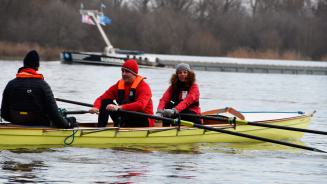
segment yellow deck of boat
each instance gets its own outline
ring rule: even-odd
[[[60,145],[69,144],[78,146],[85,145],[127,144],[176,144],[185,143],[216,142],[224,142],[228,143],[237,142],[254,142],[255,140],[227,134],[199,129],[198,128],[180,127],[180,131],[175,127],[162,127],[140,128],[121,128],[109,127],[103,128],[85,127],[81,127],[73,129],[37,128],[14,126],[10,124],[2,124],[0,127],[0,145]],[[304,133],[284,130],[261,127],[246,125],[239,125],[234,129],[230,124],[217,124],[213,125],[207,125],[215,127],[261,137],[278,140],[297,140],[302,137]],[[268,123],[276,125],[286,126],[300,128],[307,128],[310,122],[313,113],[308,114],[295,114],[286,116],[284,115],[277,118],[269,118],[265,120],[258,118],[260,123]],[[250,116],[248,117],[253,121]]]

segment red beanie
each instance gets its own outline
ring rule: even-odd
[[[135,75],[139,74],[138,73],[138,65],[136,60],[132,59],[127,59],[129,60],[126,60],[124,64],[122,66],[123,69],[127,70]]]

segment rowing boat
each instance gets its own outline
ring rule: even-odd
[[[0,125],[0,146],[11,145],[74,145],[78,146],[87,145],[126,144],[178,144],[182,143],[219,142],[233,143],[240,142],[252,142],[256,140],[246,138],[214,131],[205,130],[193,127],[160,127],[128,128],[109,127],[102,128],[94,127],[95,123],[80,124],[80,127],[72,129],[62,129],[39,127],[25,127],[9,124],[11,123],[4,123]],[[268,124],[299,128],[307,128],[314,113],[290,112],[244,112],[243,114],[246,120],[264,124]],[[296,132],[285,130],[245,125],[236,125],[219,122],[215,124],[208,122],[206,126],[257,136],[278,140],[298,140],[303,136],[304,132]]]

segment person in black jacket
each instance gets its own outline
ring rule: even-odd
[[[35,50],[31,50],[24,58],[24,67],[19,68],[15,78],[8,83],[3,93],[1,108],[1,115],[3,119],[12,123],[27,126],[48,126],[60,128],[72,128],[77,126],[76,120],[74,117],[68,118],[64,118],[62,114],[58,112],[58,108],[51,89],[47,82],[44,79],[42,74],[37,73],[39,66],[39,55]]]

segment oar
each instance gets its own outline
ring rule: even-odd
[[[327,152],[319,149],[300,145],[295,144],[276,140],[260,137],[231,131],[212,127],[193,123],[188,121],[180,120],[181,125],[182,125],[190,127],[194,127],[202,129],[207,130],[233,135],[247,138],[252,139],[268,142],[287,146],[311,151],[327,153]],[[139,112],[129,111],[120,109],[119,112],[137,115],[154,119],[161,120],[165,120],[170,123],[175,124],[179,121],[171,118],[160,117]],[[93,105],[90,104],[62,99],[56,98],[57,101],[61,101],[63,102],[75,104],[89,107]]]
[[[262,137],[255,136],[237,132],[230,131],[228,130],[216,128],[199,124],[195,124],[195,123],[183,120],[180,121],[181,125],[182,125],[190,127],[194,127],[202,129],[207,130],[233,135],[247,138],[252,139],[268,142],[278,144],[296,148],[298,148],[311,151],[327,153],[327,152],[319,149],[300,145],[287,142],[280,141],[266,138]],[[143,113],[131,111],[123,110],[120,109],[119,111],[123,113],[127,113],[137,115],[143,116],[159,120],[165,120],[175,124],[179,121],[175,119],[161,117],[150,115]]]
[[[160,117],[156,116],[143,113],[139,112],[129,111],[123,110],[119,110],[120,112],[133,114],[141,116],[145,116],[149,118],[161,120],[165,120],[171,123],[174,123],[175,121],[175,120],[170,118]],[[64,99],[58,98],[54,98],[58,101],[64,102],[67,103],[79,105],[89,107],[93,107],[93,105],[91,104],[80,102]]]
[[[182,114],[180,115],[192,117],[197,117],[202,119],[211,120],[221,121],[230,122],[234,122],[234,120],[236,124],[247,125],[258,126],[263,127],[267,127],[271,128],[287,130],[294,131],[310,133],[314,134],[318,134],[327,135],[327,132],[323,131],[306,129],[301,128],[289,127],[277,125],[267,124],[265,123],[251,122],[243,120],[231,118],[220,116],[215,117],[211,116],[207,116],[190,114]]]
[[[89,111],[83,110],[79,110],[75,111],[67,111],[63,113],[67,115],[70,114],[82,114],[91,113]]]
[[[93,105],[91,104],[80,102],[68,100],[59,98],[55,98],[55,100],[63,102],[68,103],[79,105],[89,107],[93,107]]]

